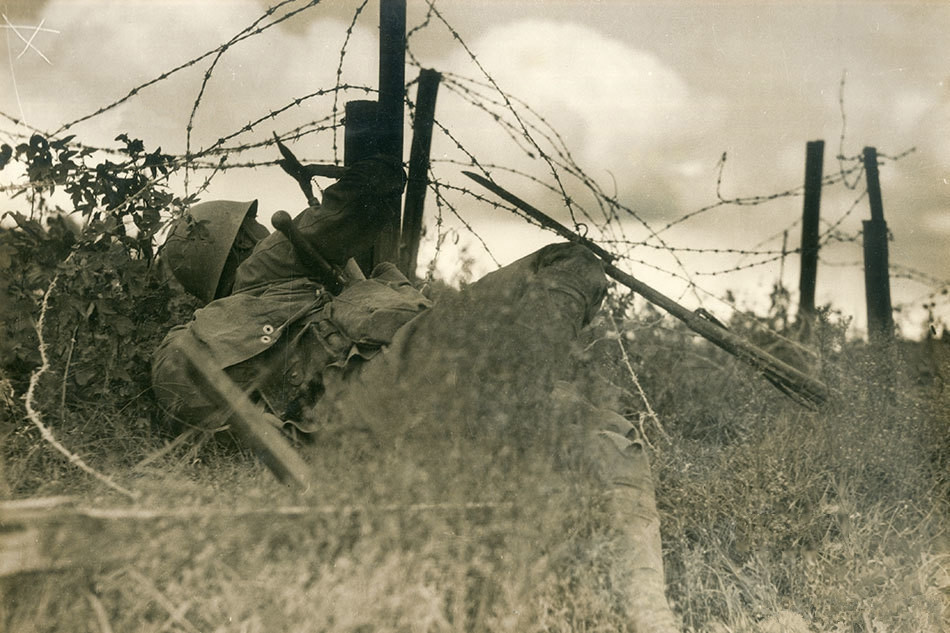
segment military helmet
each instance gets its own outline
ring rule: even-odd
[[[205,202],[194,205],[174,226],[163,248],[163,259],[174,276],[190,294],[208,302],[229,291],[221,292],[219,287],[226,264],[242,225],[247,220],[253,242],[257,241],[267,234],[266,228],[256,222],[257,201],[243,202],[221,200]]]

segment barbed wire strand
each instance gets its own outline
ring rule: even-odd
[[[839,85],[838,101],[841,124],[840,128],[838,152],[836,156],[839,166],[839,172],[841,176],[841,181],[847,189],[856,189],[861,177],[863,173],[863,166],[862,173],[857,175],[852,183],[848,182],[844,165],[849,158],[845,156],[844,149],[847,125],[847,120],[845,104],[845,90],[847,74],[847,69],[843,70]],[[849,160],[860,160],[860,157]]]
[[[433,12],[431,3],[428,8],[425,16],[420,23],[414,26],[407,31],[405,40],[406,44],[407,63],[410,65],[420,69],[423,67],[421,63],[415,55],[411,45],[412,38],[418,33],[430,26]],[[445,74],[441,73],[444,79]]]
[[[264,121],[276,118],[280,114],[307,99],[328,94],[329,89],[296,98],[283,107],[269,112],[232,133],[225,135],[210,147],[191,154],[189,159],[184,155],[168,154],[171,159],[166,165],[170,175],[178,172],[188,163],[196,163],[196,168],[211,169],[217,172],[232,168],[219,160],[202,162],[203,156],[214,156],[224,154],[239,154],[250,149],[276,145],[274,137],[267,137],[263,140],[232,146],[224,145],[227,141],[251,130]],[[277,137],[284,140],[330,129],[329,126],[318,126],[311,130],[304,130],[309,125],[314,125],[323,120],[319,120],[305,124]],[[13,191],[18,192],[27,191],[37,186],[47,186],[57,184],[51,179],[44,182],[33,181],[22,184],[0,185],[0,191]],[[259,166],[276,165],[278,161],[249,162],[238,167],[254,168]],[[102,151],[123,155],[120,150],[80,145],[79,146],[94,151]],[[359,90],[373,92],[372,87],[343,85],[341,90]],[[209,183],[205,182],[201,188],[205,189]]]
[[[464,219],[455,206],[450,201],[446,199],[442,192],[442,188],[453,190],[458,190],[459,188],[437,180],[433,178],[432,182],[437,183],[439,186],[432,188],[438,200],[440,200],[444,208],[448,209],[464,227],[467,231],[473,235],[480,244],[485,252],[491,259],[496,266],[501,267],[500,263],[485,240],[474,229],[469,222]]]
[[[330,119],[330,114],[322,119],[311,121],[286,131],[273,135],[263,137],[261,140],[248,142],[238,145],[222,145],[203,151],[201,156],[211,156],[221,154],[239,154],[254,149],[276,146],[276,138],[285,143],[292,143],[312,134],[317,134],[335,129],[333,125],[322,124]],[[268,161],[246,161],[245,166],[249,167],[274,165],[278,164],[279,159]],[[189,161],[197,165],[208,164],[192,154]],[[176,158],[184,159],[185,155],[176,155]],[[336,127],[343,126],[337,122]]]
[[[868,195],[868,190],[864,189],[853,201],[847,210],[835,221],[829,224],[827,229],[819,234],[819,246],[823,246],[834,239],[837,241],[856,241],[856,237],[851,239],[834,238],[837,234],[837,230],[846,219],[856,210],[858,206]]]
[[[559,159],[554,161],[557,166],[576,178],[590,191],[594,194],[594,198],[604,217],[604,223],[598,223],[584,207],[578,208],[586,218],[603,230],[618,230],[623,237],[623,223],[612,221],[619,218],[604,203],[604,197],[597,195],[597,183],[582,170],[574,159],[560,134],[545,118],[523,101],[512,95],[507,95],[509,102],[517,105],[540,122],[541,126],[531,123],[527,118],[523,119],[525,125],[531,130],[539,134],[555,151]],[[529,158],[533,158],[535,153],[521,142],[524,137],[523,131],[488,108],[488,104],[504,108],[508,108],[505,103],[488,95],[473,90],[464,82],[491,89],[491,86],[472,79],[448,73],[444,80],[447,88],[475,107],[483,110],[499,124],[507,135]],[[558,188],[543,182],[538,177],[524,175],[543,185],[560,196],[562,192]]]
[[[218,48],[214,58],[205,72],[197,95],[192,107],[186,127],[186,145],[185,154],[186,160],[190,155],[192,133],[196,114],[214,70],[227,51],[240,41],[241,36],[251,31],[284,4],[283,2],[268,9],[253,22],[242,30],[223,45]],[[189,178],[189,167],[186,161],[184,171],[184,192],[186,197],[188,196]],[[321,0],[315,0],[299,11],[305,10],[317,4]],[[296,15],[295,11],[280,19],[278,23]],[[296,0],[285,0],[291,2]]]
[[[754,206],[764,204],[781,198],[801,196],[804,192],[804,185],[771,194],[731,198],[726,198],[720,194],[727,154],[724,152],[717,163],[718,172],[716,186],[716,202],[687,213],[669,222],[656,232],[662,234],[674,227],[700,215],[725,206]],[[822,187],[830,186],[839,181],[840,176],[836,175],[822,177]],[[858,165],[850,169],[847,173],[854,171],[863,171],[863,165]]]
[[[368,0],[364,0],[357,8],[347,28],[343,44],[341,46],[339,59],[336,71],[336,86],[339,87],[342,82],[342,77],[344,60],[349,42],[358,20],[363,11],[368,4]],[[337,164],[341,162],[339,157],[337,133],[336,134],[338,115],[338,103],[339,91],[334,92],[334,97],[331,114],[334,131],[332,142],[333,161]]]
[[[749,255],[766,254],[770,254],[766,251],[760,251],[759,249],[765,245],[779,238],[789,234],[790,231],[802,223],[802,217],[798,215],[798,217],[781,230],[776,232],[761,240],[748,249],[748,253],[743,253],[743,256],[739,258],[740,263],[744,257]],[[800,248],[796,250],[800,253]]]
[[[483,66],[477,57],[458,32],[442,15],[435,6],[433,0],[426,0],[432,13],[449,31],[452,36],[459,44],[473,63],[498,92],[510,107],[510,111],[515,118],[522,126],[527,137],[535,146],[543,159],[548,165],[552,175],[562,193],[564,201],[572,219],[575,223],[575,231],[577,227],[574,206],[570,196],[566,192],[557,170],[550,160],[537,144],[526,128],[515,108],[511,106],[506,94],[495,81]]]
[[[656,451],[655,446],[651,443],[643,425],[644,417],[649,417],[653,422],[662,437],[667,443],[671,443],[671,438],[664,428],[650,402],[631,363],[626,347],[623,343],[623,333],[617,324],[613,315],[608,310],[608,316],[620,351],[623,364],[637,390],[639,396],[647,410],[647,416],[640,415],[638,428],[640,435],[648,445],[651,450]]]
[[[426,267],[426,280],[429,284],[435,279],[435,274],[442,248],[446,238],[446,233],[444,229],[444,220],[441,196],[435,196],[436,210],[436,217],[435,221],[436,235],[433,255]],[[430,177],[430,186],[437,189],[439,184],[434,179]]]
[[[0,111],[0,117],[4,118],[12,122],[15,126],[25,128],[29,133],[5,130],[3,132],[14,138],[28,140],[34,135],[39,135],[45,138],[52,138],[52,135],[47,131],[28,124],[24,121],[4,112]],[[122,150],[115,148],[110,148],[91,145],[70,139],[69,145],[81,151],[85,150],[91,152],[100,152],[113,155],[122,155]]]
[[[265,121],[274,119],[293,107],[298,107],[301,103],[310,99],[340,91],[347,91],[351,90],[362,91],[367,94],[376,93],[376,89],[366,86],[344,84],[327,89],[320,89],[294,99],[288,103],[261,116],[249,122],[237,130],[223,136],[209,146],[193,154],[192,158],[200,158],[223,146],[228,141],[252,130]],[[272,137],[268,142],[263,144],[274,144],[275,142]],[[243,147],[231,149],[233,151],[246,149]]]
[[[228,44],[220,45],[149,80],[133,88],[124,96],[92,112],[64,124],[53,133],[54,137],[78,124],[99,116],[121,105],[137,95],[143,90],[162,81],[183,70],[191,67],[203,60],[215,54],[220,50],[231,46],[243,40],[257,35],[277,25],[318,4],[322,0],[311,0],[305,7],[292,11],[274,21],[245,34],[237,40]],[[284,6],[300,0],[284,0],[266,10],[264,15],[271,15]]]
[[[565,161],[560,162],[552,160],[545,153],[545,158],[550,166],[558,165],[582,182],[595,197],[602,209],[605,201],[614,212],[610,214],[604,213],[609,223],[617,220],[610,227],[622,227],[619,216],[616,211],[621,210],[641,224],[653,236],[665,245],[664,240],[658,235],[651,225],[638,215],[634,210],[623,204],[615,197],[608,196],[599,185],[580,168],[570,155],[560,134],[540,115],[526,105],[530,113],[543,122],[557,140],[552,139],[550,135],[534,126],[530,126],[536,130],[555,148],[559,145],[566,150],[561,156]],[[675,253],[670,253],[685,275],[689,276],[689,271]],[[513,109],[514,98],[506,96],[505,109]],[[557,189],[562,197],[566,195],[563,183],[559,179]],[[573,214],[572,219],[575,225],[575,230],[579,230],[583,226]],[[588,219],[594,221],[591,215],[582,207],[576,207]],[[483,109],[484,105],[477,99],[469,99],[472,104]],[[490,113],[498,123],[504,124],[504,120],[494,113]],[[538,152],[544,153],[537,141],[531,140]],[[522,119],[520,124],[521,130],[530,125]],[[492,177],[482,168],[486,176]],[[696,294],[696,300],[701,301],[700,297]],[[513,131],[509,136],[515,138]],[[462,146],[456,139],[456,145]]]

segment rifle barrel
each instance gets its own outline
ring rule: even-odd
[[[585,246],[603,260],[606,274],[683,322],[689,328],[719,347],[762,372],[766,378],[787,395],[801,404],[816,407],[827,401],[829,394],[828,389],[822,382],[807,375],[720,326],[686,308],[653,288],[613,265],[617,257],[588,238],[580,235],[485,177],[464,170],[463,173],[540,223],[568,240]]]

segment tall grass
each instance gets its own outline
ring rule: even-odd
[[[0,579],[0,631],[628,631],[620,589],[626,580],[611,564],[618,554],[596,488],[583,478],[566,476],[546,443],[513,445],[504,438],[385,446],[367,450],[357,433],[335,444],[303,447],[321,485],[311,496],[300,496],[276,483],[251,454],[220,442],[186,443],[137,468],[172,438],[149,419],[129,416],[127,403],[61,400],[62,370],[49,376],[39,403],[64,443],[143,496],[132,503],[73,470],[24,422],[18,401],[6,402],[2,456],[8,497],[71,494],[93,507],[201,508],[188,518],[106,523],[92,543],[99,550],[86,567]],[[575,378],[593,398],[619,407],[643,428],[652,444],[669,595],[684,629],[695,631],[938,632],[950,628],[950,538],[947,533],[950,393],[942,384],[950,375],[945,341],[907,344],[893,352],[884,368],[878,352],[830,335],[817,368],[838,394],[832,403],[817,413],[798,408],[750,370],[650,313],[631,314],[616,308],[626,334],[618,337],[603,321],[579,347]],[[318,508],[301,516],[274,514],[232,518],[224,508],[272,508],[297,504]],[[648,417],[630,372],[632,367],[667,436]],[[630,369],[618,352],[624,344]]]

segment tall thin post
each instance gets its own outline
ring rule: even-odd
[[[379,135],[377,123],[378,102],[369,100],[356,100],[345,103],[344,151],[344,165],[350,165],[362,159],[370,157],[378,152],[379,142]],[[374,258],[375,246],[364,253],[357,254],[355,258],[361,270],[367,274],[371,271],[375,263]]]
[[[802,229],[801,238],[801,253],[798,320],[802,325],[809,323],[815,312],[815,298],[819,245],[820,202],[822,187],[824,140],[817,140],[806,143],[806,156]]]
[[[372,156],[378,152],[379,141],[376,123],[377,118],[378,102],[369,100],[356,100],[345,103],[344,154],[344,165],[348,166],[360,160]]]
[[[420,72],[417,92],[412,142],[410,152],[408,179],[402,225],[400,249],[400,268],[409,279],[414,279],[422,230],[425,199],[428,183],[428,175],[433,125],[436,102],[441,76],[436,70],[424,69]]]
[[[379,153],[394,157],[401,162],[403,158],[406,27],[406,0],[380,0],[379,17],[379,46],[380,50],[379,67],[379,108],[377,118],[379,133]],[[374,264],[384,261],[396,262],[399,256],[401,197],[383,202],[392,208],[390,224],[382,232],[374,248]]]
[[[863,222],[864,269],[865,273],[867,316],[869,340],[885,343],[893,334],[893,319],[889,284],[887,226],[884,217],[878,170],[877,155],[875,147],[865,147],[863,156],[871,215],[871,220]]]
[[[379,12],[379,44],[380,48],[379,69],[379,108],[378,119],[380,130],[380,153],[396,157],[401,160],[403,156],[405,72],[406,22],[406,0],[381,0]]]

